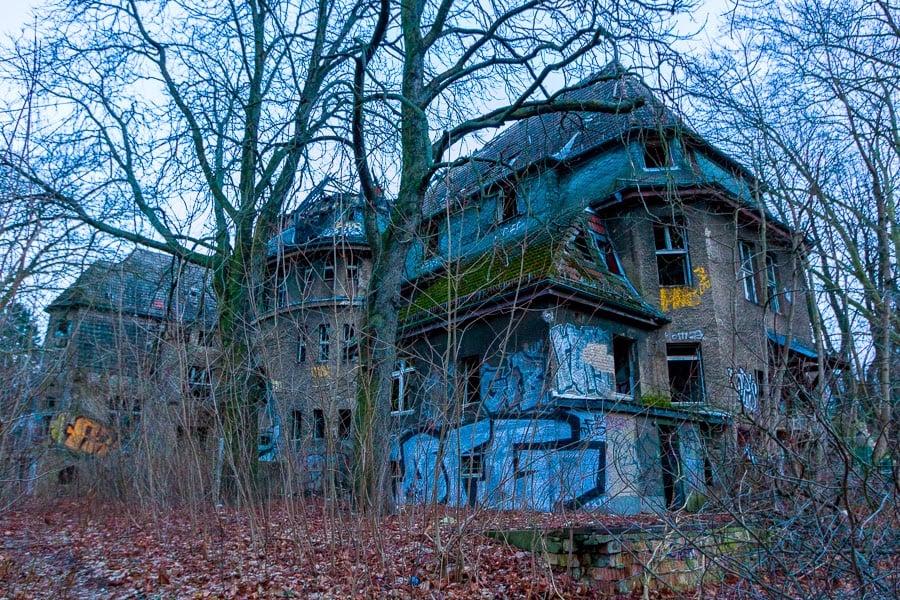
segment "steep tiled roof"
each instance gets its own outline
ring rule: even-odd
[[[320,192],[311,195],[304,202],[290,217],[290,224],[277,236],[268,242],[268,254],[273,257],[281,250],[302,246],[308,248],[319,245],[332,246],[336,243],[355,244],[366,244],[362,207],[363,203],[360,195],[347,193],[325,194]]]
[[[570,160],[587,153],[634,130],[645,129],[660,130],[683,125],[676,115],[655,98],[647,86],[636,76],[628,73],[617,63],[613,63],[580,84],[572,91],[562,96],[561,100],[568,102],[631,102],[641,99],[644,103],[638,108],[620,113],[575,112],[553,113],[525,119],[512,125],[478,151],[464,166],[453,169],[430,193],[424,214],[431,214],[444,205],[448,196],[461,199],[502,178],[541,162]]]
[[[142,249],[135,249],[128,257],[117,263],[98,261],[87,268],[75,282],[65,290],[47,307],[47,311],[78,307],[84,307],[141,316],[190,322],[202,321],[211,325],[215,319],[215,300],[211,290],[209,272],[205,269],[178,261],[171,256]]]

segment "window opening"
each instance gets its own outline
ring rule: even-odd
[[[776,312],[780,312],[780,305],[778,292],[777,265],[774,255],[767,253],[766,260],[766,276],[767,300],[772,310]]]
[[[616,336],[613,340],[613,348],[615,375],[615,390],[617,394],[634,395],[634,350],[635,344],[634,340],[626,337]]]
[[[644,142],[644,150],[643,154],[645,167],[646,170],[657,170],[670,169],[674,167],[674,163],[668,140],[662,139],[656,139],[654,140],[648,140]]]
[[[347,258],[346,271],[346,278],[347,284],[351,291],[351,293],[357,289],[359,285],[359,267],[354,257]]]
[[[66,347],[68,343],[72,328],[72,322],[67,319],[62,319],[57,324],[54,334],[56,341],[56,346],[60,348]]]
[[[739,243],[740,267],[740,274],[743,284],[745,298],[751,302],[758,303],[758,298],[756,280],[756,272],[754,266],[754,250],[751,244],[741,240]]]
[[[397,369],[392,374],[392,389],[391,412],[396,414],[400,414],[408,412],[412,410],[408,403],[407,392],[408,376],[416,370],[413,367],[409,366],[403,358],[398,361]]]
[[[654,224],[654,236],[659,282],[661,286],[686,286],[691,285],[691,280],[689,258],[685,221],[683,215],[676,215],[670,222]]]
[[[705,396],[701,352],[699,344],[667,344],[667,351],[669,382],[672,401],[678,403],[703,403]]]
[[[301,330],[298,334],[297,341],[297,363],[305,363],[307,360],[307,345],[305,332]]]
[[[325,416],[323,410],[319,409],[314,409],[313,413],[314,419],[314,439],[320,440],[325,438],[326,432]]]
[[[461,360],[462,373],[465,383],[465,389],[464,404],[475,404],[480,402],[481,398],[481,376],[480,369],[482,361],[481,357],[477,355],[465,357]]]
[[[460,477],[477,478],[482,479],[484,476],[484,469],[483,467],[484,457],[483,453],[478,452],[466,453],[461,455],[460,470]]]
[[[350,438],[352,434],[352,411],[349,409],[341,409],[338,411],[339,421],[339,438],[345,439]]]
[[[518,196],[515,187],[511,183],[505,182],[496,187],[488,193],[482,201],[493,200],[496,202],[496,214],[497,222],[500,223],[513,219],[521,214],[519,209]]]
[[[342,355],[342,360],[346,363],[356,361],[358,357],[358,345],[354,328],[352,324],[344,323],[343,328]]]
[[[334,282],[335,276],[335,270],[334,265],[330,264],[326,264],[323,269],[323,280],[326,284]]]
[[[287,306],[288,300],[288,290],[286,281],[282,281],[278,283],[276,294],[276,308],[283,308]]]
[[[319,329],[319,343],[318,362],[326,362],[329,360],[330,352],[330,326],[326,324],[320,324]]]

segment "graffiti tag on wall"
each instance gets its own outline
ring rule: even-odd
[[[746,410],[750,411],[754,411],[758,410],[759,400],[759,384],[754,374],[747,372],[743,368],[733,369],[728,367],[727,372],[730,379],[730,386],[737,391],[739,399]]]
[[[660,307],[663,312],[681,308],[699,306],[702,297],[711,286],[707,273],[703,267],[696,267],[693,271],[695,278],[695,284],[690,286],[660,287]]]
[[[73,451],[100,456],[106,455],[110,450],[115,448],[117,442],[115,433],[106,426],[84,416],[70,415],[66,413],[60,413],[52,420],[50,428],[50,436],[53,441]]]
[[[580,411],[570,411],[552,416],[526,415],[505,419],[486,419],[441,430],[411,432],[402,438],[398,447],[400,463],[396,491],[399,501],[412,503],[437,502],[460,506],[477,504],[505,509],[528,509],[549,511],[561,506],[585,506],[602,499],[605,489],[606,447],[606,429],[603,414]]]
[[[481,366],[481,395],[485,410],[491,414],[507,410],[529,410],[539,405],[546,391],[545,372],[546,357],[543,344],[539,342],[530,347],[507,356],[505,364],[495,367],[486,363]]]
[[[610,351],[612,344],[612,338],[610,332],[598,327],[577,327],[571,324],[553,326],[550,330],[550,336],[558,366],[555,380],[557,393],[561,395],[570,394],[585,396],[607,396],[614,393],[614,361]]]

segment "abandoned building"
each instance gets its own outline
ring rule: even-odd
[[[125,450],[150,443],[161,452],[175,450],[186,439],[206,444],[211,425],[209,368],[215,358],[212,353],[215,322],[215,301],[211,292],[208,271],[163,254],[138,249],[119,262],[98,261],[87,268],[76,281],[50,303],[39,394],[35,414],[40,421],[40,438],[50,436],[53,420],[61,415],[69,420],[70,434],[59,443],[64,447],[90,454],[105,454],[112,448]],[[54,460],[53,452],[40,460]]]
[[[612,65],[567,96],[573,101],[643,100],[641,107],[626,113],[563,113],[536,117],[513,124],[475,154],[470,162],[445,174],[429,196],[419,242],[408,257],[406,297],[391,411],[393,431],[392,468],[396,500],[546,510],[576,506],[626,514],[695,505],[714,489],[727,487],[745,453],[746,424],[757,423],[791,434],[804,426],[801,413],[816,365],[803,274],[802,238],[761,209],[755,181],[746,169],[692,132],[635,77]],[[269,458],[287,461],[305,484],[316,486],[326,473],[339,473],[353,427],[357,322],[365,297],[369,261],[359,204],[349,195],[324,193],[304,204],[270,246],[271,306],[261,323],[272,385],[269,432],[280,432],[280,445]]]
[[[716,490],[727,490],[750,454],[751,423],[793,441],[811,433],[804,418],[817,373],[804,275],[803,238],[762,209],[755,180],[746,169],[695,134],[636,77],[613,64],[567,96],[571,101],[641,101],[639,108],[618,114],[581,112],[543,115],[512,124],[476,153],[471,161],[444,174],[429,195],[418,240],[407,258],[400,338],[391,405],[393,490],[398,501],[542,510],[577,507],[625,514],[696,506]],[[211,446],[210,370],[215,313],[207,272],[152,252],[137,250],[119,263],[96,262],[49,306],[42,404],[37,410],[46,436],[55,414],[84,415],[110,426],[119,449],[143,441],[177,449],[180,439]],[[372,265],[358,195],[326,192],[325,181],[285,222],[268,246],[267,302],[258,318],[257,362],[268,380],[268,403],[262,415],[259,457],[290,477],[284,484],[329,493],[348,480],[355,404],[360,321]],[[82,431],[90,450],[101,444]]]

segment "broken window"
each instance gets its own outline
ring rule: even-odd
[[[740,272],[740,276],[742,280],[745,298],[751,302],[758,303],[758,298],[756,278],[756,270],[754,267],[754,247],[748,242],[740,240],[739,244]]]
[[[326,434],[326,423],[323,410],[319,409],[314,409],[313,413],[314,419],[314,439],[320,440],[325,438]]]
[[[191,366],[188,375],[189,389],[191,396],[196,399],[202,399],[208,397],[211,391],[210,376],[209,370],[201,366]]]
[[[351,438],[352,432],[352,411],[349,409],[341,409],[338,411],[339,423],[339,437],[343,439]]]
[[[307,359],[307,347],[306,336],[305,332],[301,329],[298,333],[297,342],[297,363],[305,363]]]
[[[776,312],[780,312],[780,306],[778,292],[777,265],[774,254],[767,254],[766,259],[766,278],[767,300],[772,310]]]
[[[391,412],[395,414],[401,414],[409,412],[412,410],[408,403],[407,393],[408,377],[414,370],[403,358],[398,361],[397,369],[392,374],[392,385]]]
[[[644,141],[643,151],[644,165],[646,170],[655,170],[670,169],[674,167],[674,163],[668,140],[662,139],[654,139]]]
[[[520,215],[518,196],[515,188],[510,182],[504,182],[490,190],[482,199],[482,203],[491,200],[496,201],[496,219],[498,223],[502,223]]]
[[[342,355],[342,359],[345,363],[357,361],[358,356],[358,346],[354,326],[346,322],[343,326]]]
[[[474,478],[483,479],[484,475],[484,470],[483,466],[484,460],[484,455],[480,452],[462,454],[460,458],[460,477],[469,478]]]
[[[318,362],[326,362],[329,360],[330,352],[330,326],[326,324],[320,324],[319,329],[319,343]]]
[[[302,430],[302,412],[298,410],[293,410],[291,414],[291,436],[294,447],[299,450],[301,446]]]
[[[346,265],[346,281],[352,295],[359,287],[359,268],[355,257],[348,257]]]
[[[622,276],[623,270],[604,226],[596,215],[591,215],[586,222],[585,235],[579,235],[575,240],[575,247],[585,259],[591,262],[600,262],[601,267],[605,267],[609,273]]]
[[[654,236],[659,282],[660,286],[686,286],[691,285],[690,265],[686,232],[685,221],[683,215],[676,215],[670,221],[654,224]]]
[[[700,344],[667,344],[667,356],[670,390],[672,402],[681,403],[702,403],[705,397]]]
[[[327,284],[333,283],[335,278],[335,269],[333,264],[326,264],[323,269],[323,273],[322,275],[323,281]]]
[[[464,404],[475,404],[480,402],[481,398],[481,370],[482,358],[477,355],[473,355],[462,358],[460,362],[460,370],[464,383]]]
[[[67,346],[72,328],[72,322],[67,319],[61,319],[57,324],[54,333],[55,343],[56,347],[62,348]]]
[[[278,283],[276,293],[276,308],[282,308],[287,306],[288,302],[288,291],[287,284],[284,280]]]
[[[634,377],[635,373],[634,362],[634,350],[635,344],[634,340],[626,337],[616,336],[613,340],[613,348],[615,375],[615,390],[617,394],[634,395]]]

